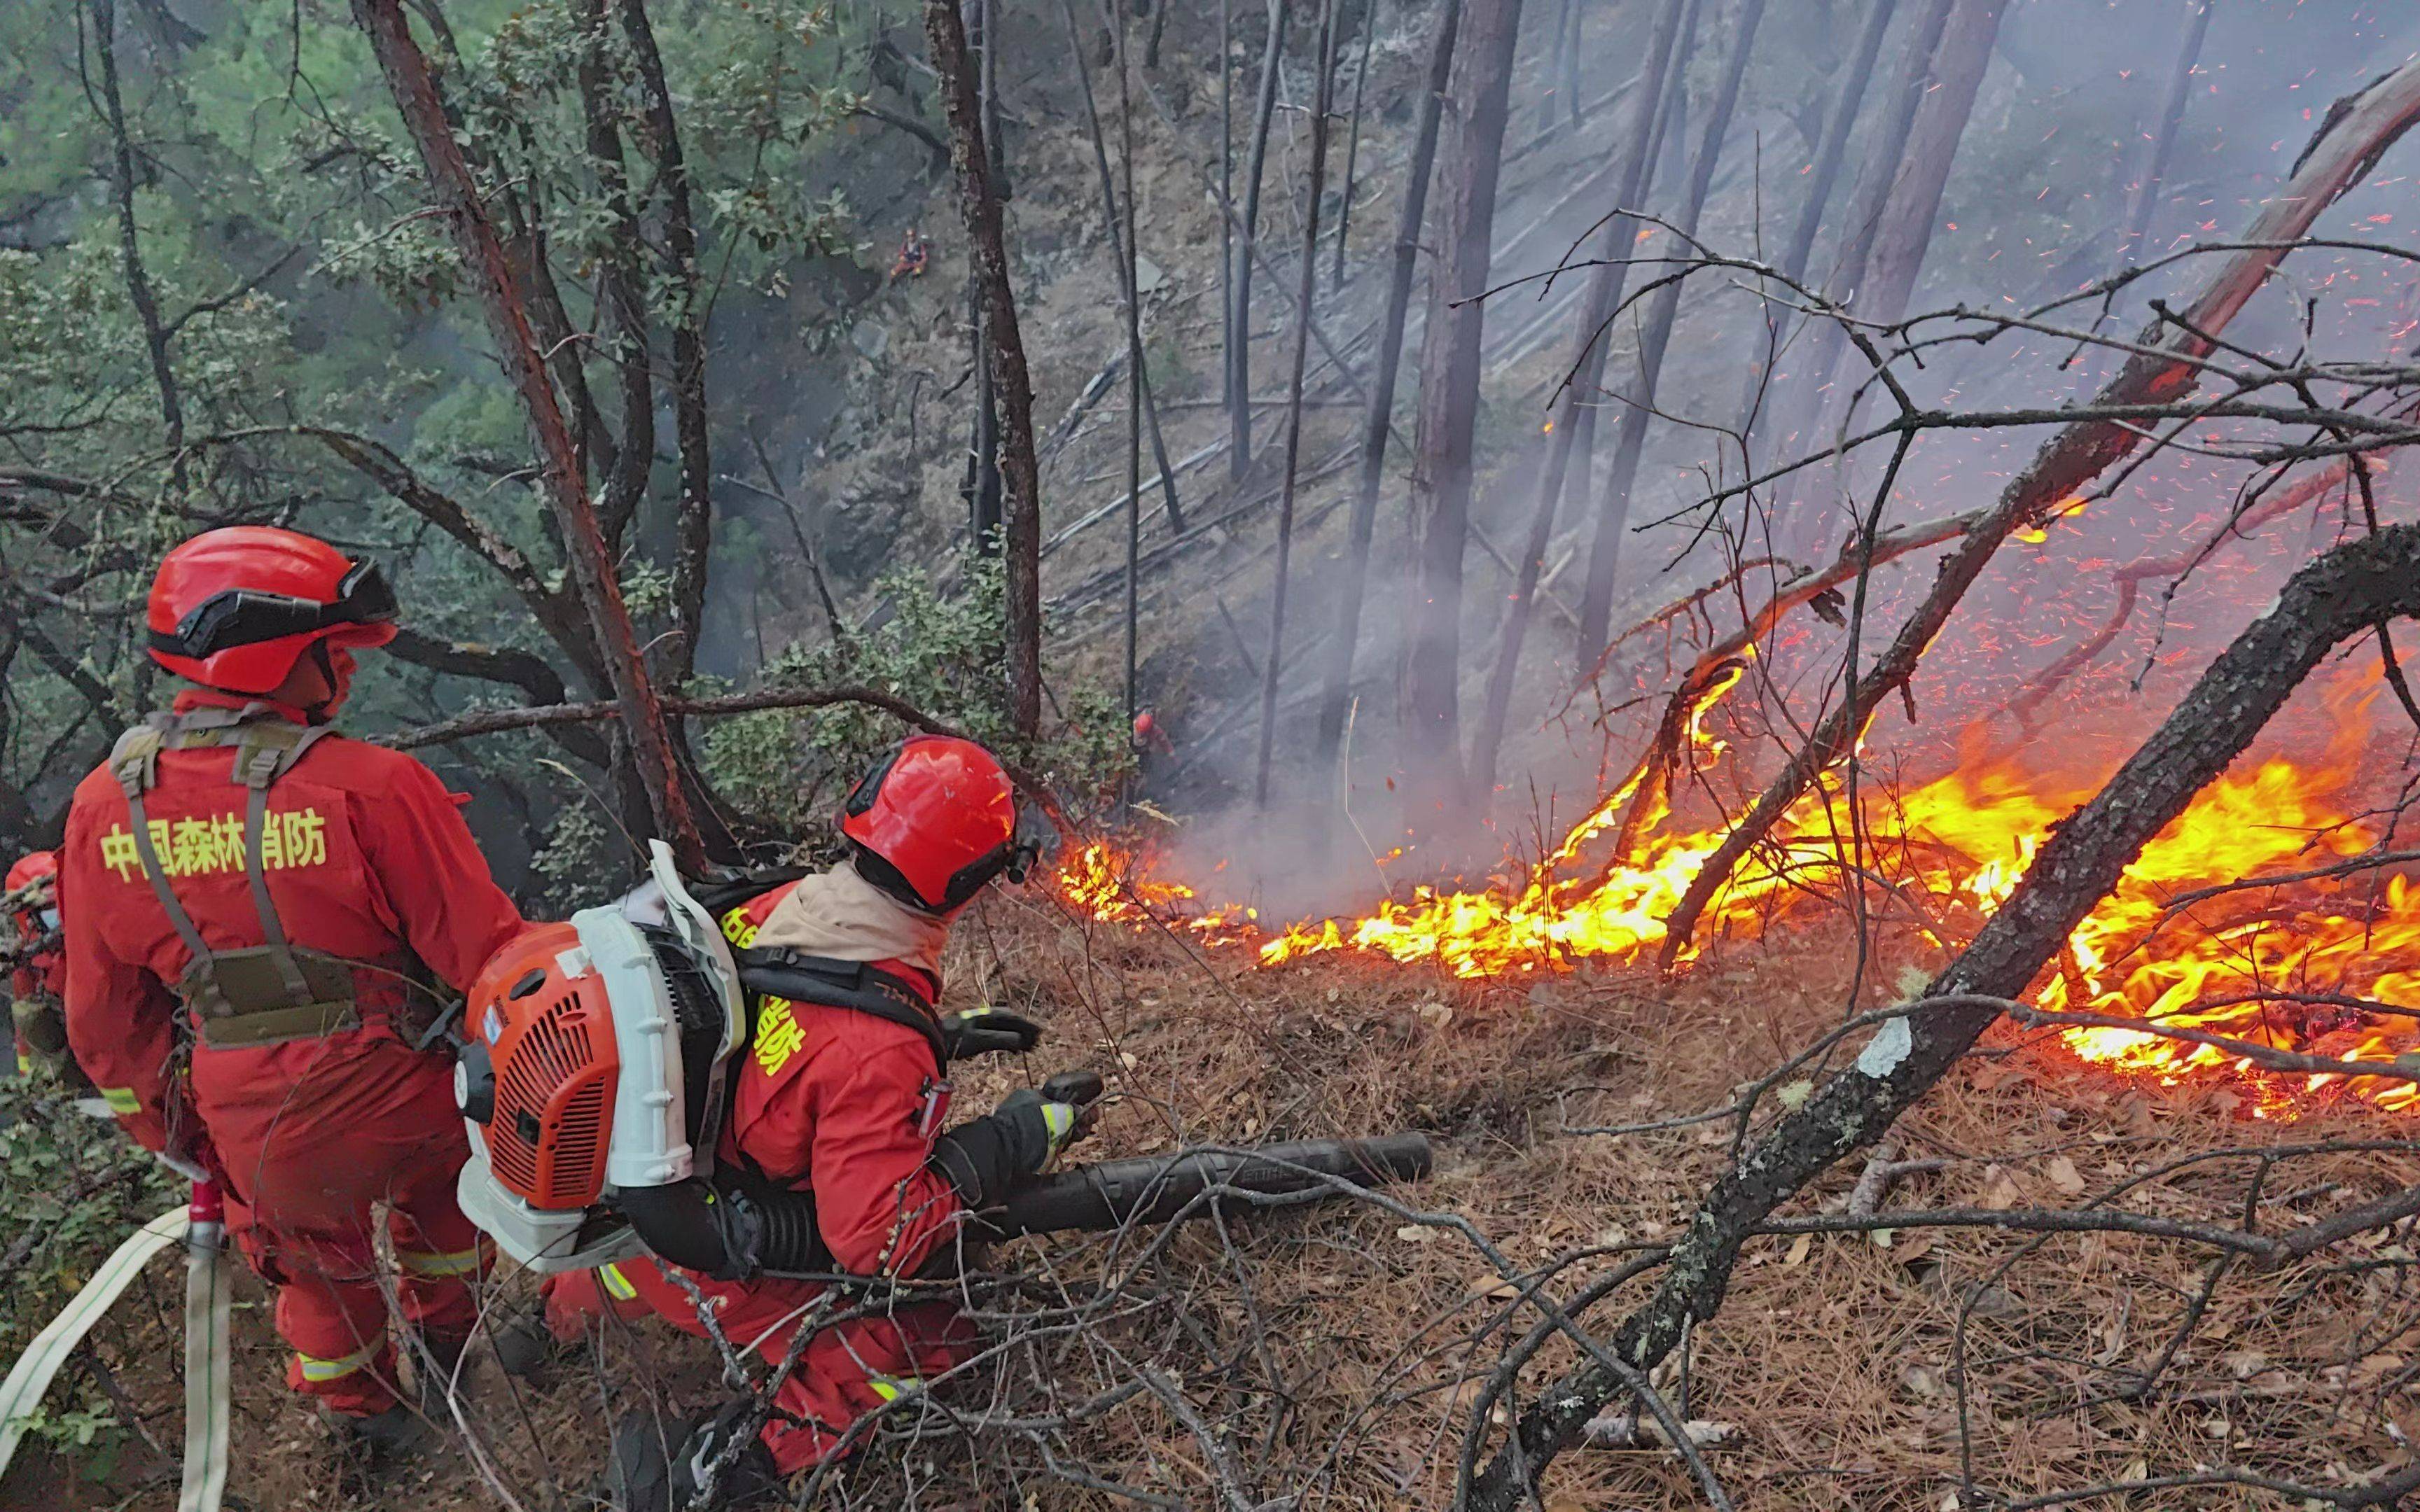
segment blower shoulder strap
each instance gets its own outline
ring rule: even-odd
[[[902,978],[866,963],[833,960],[788,949],[748,949],[735,951],[742,987],[751,994],[852,1010],[909,1028],[923,1038],[934,1055],[937,1074],[945,1073],[949,1057],[938,1021],[914,988]]]
[[[782,865],[738,870],[723,869],[704,879],[684,879],[691,897],[717,919],[779,887],[800,881],[815,869],[801,865]]]

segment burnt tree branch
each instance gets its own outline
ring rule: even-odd
[[[2040,525],[2102,472],[2132,453],[2146,437],[2142,427],[2096,418],[2069,424],[2009,483],[1989,515],[1945,558],[1933,588],[1869,673],[1854,679],[1850,696],[1822,722],[1698,872],[1668,920],[1662,961],[1668,966],[1682,952],[1704,910],[1744,856],[1764,837],[1819,773],[1847,756],[1873,713],[1912,677],[1917,662],[2002,543],[2017,530]],[[2290,183],[2264,208],[2243,239],[2263,245],[2230,257],[2206,284],[2190,309],[2183,332],[2170,334],[2169,321],[2156,318],[2139,343],[2148,349],[2131,358],[2102,391],[2096,404],[2119,407],[2173,402],[2190,393],[2213,345],[2202,332],[2218,332],[2240,312],[2285,255],[2276,243],[2296,238],[2420,116],[2420,63],[2414,61],[2350,97],[2306,151]]]
[[[1834,1075],[1798,1110],[1783,1118],[1708,1191],[1688,1224],[1655,1295],[1621,1321],[1611,1351],[1637,1369],[1650,1369],[1678,1343],[1684,1328],[1719,1311],[1742,1247],[1783,1202],[1840,1159],[1876,1140],[2000,1018],[2002,1002],[2022,993],[2150,840],[2245,748],[2303,681],[2335,646],[2387,618],[2420,614],[2420,526],[2402,524],[2335,548],[2296,573],[2269,609],[2222,653],[2171,714],[2091,801],[2054,832],[2015,890],[1908,1016],[1903,1052],[1862,1057],[1860,1065]],[[1587,1365],[1539,1397],[1477,1485],[1469,1504],[1477,1512],[1512,1512],[1543,1469],[1625,1387],[1616,1374]],[[2403,1199],[2392,1198],[2339,1217],[2367,1223]]]

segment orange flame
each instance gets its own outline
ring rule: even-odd
[[[2259,1045],[2350,1061],[2391,1062],[2415,1046],[2415,1020],[2381,1010],[2420,1009],[2420,888],[2407,876],[2368,871],[2245,890],[2242,879],[2319,870],[2375,846],[2381,835],[2350,810],[2367,723],[2363,705],[2336,699],[2333,748],[2306,764],[2278,758],[2213,782],[2144,849],[2112,893],[2078,927],[2033,997],[2042,1009],[2149,1019]],[[1528,878],[1466,891],[1421,887],[1359,916],[1264,925],[1251,907],[1207,904],[1185,884],[1150,878],[1136,858],[1099,840],[1070,850],[1059,867],[1059,887],[1072,903],[1104,921],[1183,929],[1209,943],[1251,948],[1264,967],[1339,950],[1437,965],[1465,980],[1564,971],[1586,960],[1637,961],[1662,946],[1668,915],[1725,830],[1647,834],[1631,860],[1588,874],[1575,867],[1584,845],[1616,825],[1633,792],[1626,784],[1576,822]],[[2056,822],[2091,795],[2091,783],[2057,784],[1971,749],[1958,769],[1912,792],[1861,795],[1868,875],[1924,909],[1922,933],[1947,949],[2008,899]],[[2076,1057],[2119,1074],[2176,1085],[2226,1082],[2247,1088],[2252,1117],[2293,1118],[2320,1088],[2335,1087],[2381,1107],[2400,1110],[2420,1103],[2410,1081],[2273,1072],[2228,1049],[2119,1027],[2070,1027],[2058,1037]],[[1717,897],[1703,929],[1754,932],[1819,885],[1838,885],[1840,839],[1852,829],[1838,788],[1810,792]],[[1691,741],[1710,758],[1721,746],[1692,723]]]

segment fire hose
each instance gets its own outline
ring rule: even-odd
[[[185,1380],[186,1427],[178,1512],[217,1512],[226,1476],[229,1426],[229,1326],[231,1271],[226,1253],[223,1204],[214,1181],[195,1181],[189,1206],[159,1214],[121,1243],[50,1324],[43,1328],[0,1384],[0,1473],[5,1472],[49,1388],[76,1348],[132,1285],[150,1258],[182,1241],[188,1255]]]
[[[1308,1201],[1353,1196],[1343,1182],[1365,1187],[1421,1179],[1429,1173],[1433,1155],[1426,1136],[1410,1133],[1363,1139],[1329,1139],[1274,1144],[1245,1149],[1209,1149],[1098,1163],[1067,1170],[1028,1185],[982,1217],[1001,1238],[1068,1229],[1110,1230],[1132,1225],[1152,1225],[1248,1205],[1250,1196],[1299,1196]]]

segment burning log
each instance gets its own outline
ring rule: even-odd
[[[1885,700],[1904,686],[1959,603],[2009,534],[2039,527],[2077,498],[2095,477],[2137,448],[2147,432],[2143,426],[2097,417],[2069,424],[2009,484],[1991,511],[1943,561],[1934,587],[1868,674],[1849,669],[1847,693],[1699,869],[1678,905],[1667,916],[1660,959],[1668,968],[1679,957],[1708,905],[1746,853],[1762,841],[1819,774],[1851,753],[1856,736]],[[2298,161],[2291,180],[2260,215],[2180,319],[2162,313],[2137,340],[2137,350],[2097,396],[2096,407],[2169,404],[2189,395],[2221,332],[2317,218],[2420,117],[2420,62],[2412,62],[2338,102]]]
[[[2179,705],[2099,794],[2045,841],[2023,878],[1961,956],[1932,982],[1916,1011],[1885,1026],[1854,1067],[1835,1075],[1776,1124],[1707,1192],[1671,1252],[1658,1290],[1616,1329],[1606,1351],[1623,1369],[1594,1360],[1537,1398],[1474,1486],[1466,1504],[1477,1512],[1512,1512],[1557,1454],[1578,1442],[1588,1423],[1674,1349],[1690,1324],[1718,1312],[1743,1246],[1784,1202],[1841,1158],[1875,1141],[1999,1019],[2002,1002],[2023,992],[2152,838],[2243,750],[2332,648],[2390,618],[2420,615],[2420,526],[2401,524],[2330,551],[2294,575],[2275,602],[2218,656]],[[2412,1211],[2411,1194],[2340,1217],[2367,1224],[2381,1214]],[[2413,103],[2420,110],[2420,69],[2413,69]]]

